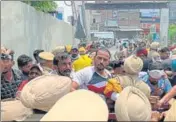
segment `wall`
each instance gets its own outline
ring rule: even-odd
[[[1,4],[1,45],[3,45],[14,50],[15,52],[15,60],[19,55],[24,54],[26,54],[32,56],[34,50],[37,49],[43,49],[47,51],[50,51],[55,47],[59,45],[63,45],[72,44],[74,39],[73,38],[73,31],[72,26],[51,16],[51,15],[41,12],[37,11],[32,7],[21,2],[17,1],[2,1]]]

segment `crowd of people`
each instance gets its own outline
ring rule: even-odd
[[[68,77],[72,80],[70,92],[74,92],[81,89],[91,91],[99,95],[105,102],[107,104],[109,113],[115,113],[117,121],[162,121],[160,120],[169,121],[176,121],[176,116],[174,115],[176,111],[175,99],[176,93],[176,48],[171,49],[167,47],[161,48],[159,42],[152,42],[148,47],[145,42],[142,42],[137,45],[120,45],[117,50],[114,56],[116,60],[112,60],[112,55],[110,51],[104,47],[91,51],[84,47],[78,47],[69,45],[56,47],[50,52],[40,49],[35,50],[33,54],[33,58],[25,54],[20,55],[17,59],[17,63],[18,69],[14,69],[13,67],[15,63],[14,58],[15,52],[12,50],[5,47],[1,47],[0,74],[1,72],[1,99],[7,101],[8,99],[15,98],[19,99],[24,87],[38,77],[45,75],[55,75]],[[97,109],[95,105],[93,109]]]

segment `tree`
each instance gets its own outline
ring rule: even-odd
[[[171,42],[172,43],[176,43],[176,24],[171,24],[169,27],[169,38]]]
[[[31,1],[27,0],[25,1],[21,1],[32,6],[37,10],[40,11],[45,12],[49,12],[56,11],[57,7],[57,4],[53,1]]]

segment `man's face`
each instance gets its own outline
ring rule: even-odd
[[[79,54],[79,53],[78,49],[72,49],[71,52],[71,54]]]
[[[30,62],[28,62],[28,64],[22,67],[21,70],[26,73],[30,73],[29,72],[33,64],[32,65],[32,61]]]
[[[70,76],[72,69],[71,59],[69,58],[65,59],[63,61],[59,62],[59,63],[57,67],[58,73],[64,76]]]
[[[105,51],[99,50],[97,53],[97,54],[94,59],[94,66],[98,69],[96,70],[102,71],[103,70],[109,65],[110,57],[109,53]]]
[[[0,59],[0,72],[1,74],[4,70],[4,65],[2,59]]]
[[[118,67],[114,69],[114,74],[116,75],[120,74],[124,74],[124,70],[123,67]]]
[[[168,52],[166,52],[160,53],[161,60],[162,58],[163,60],[169,58],[170,54],[169,50]]]
[[[160,79],[155,79],[151,77],[149,77],[150,83],[153,85],[157,85],[158,84],[158,80]]]
[[[37,77],[42,75],[42,73],[39,69],[35,68],[32,68],[29,72],[29,81]]]
[[[1,72],[6,73],[11,70],[13,65],[14,65],[14,61],[13,61],[10,59],[3,59],[2,62],[4,66],[3,71]]]

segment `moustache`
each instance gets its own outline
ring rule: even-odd
[[[155,81],[156,82],[151,82],[152,85],[155,85],[159,83]]]
[[[98,66],[102,66],[105,67],[104,64],[100,63],[99,65],[98,63]]]
[[[62,74],[66,76],[69,76],[71,72],[71,70],[65,70],[65,72],[64,70]]]

